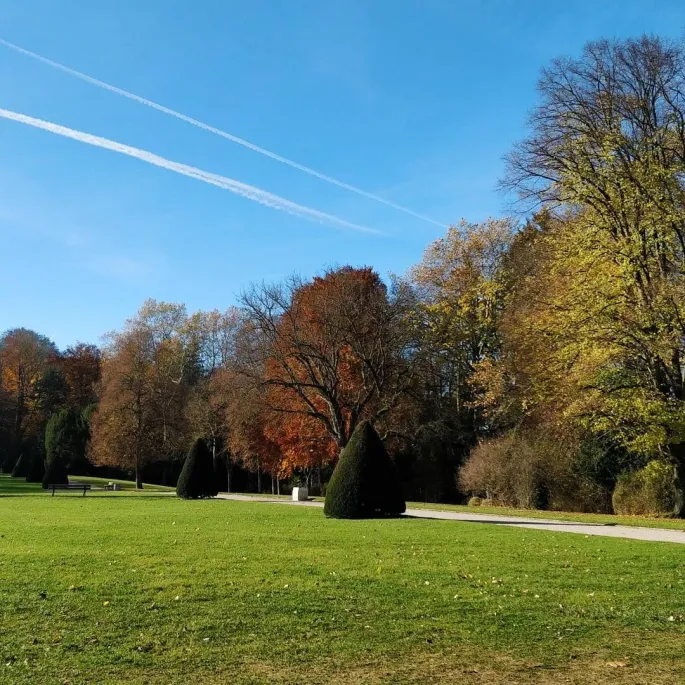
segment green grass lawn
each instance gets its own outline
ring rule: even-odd
[[[418,519],[361,521],[326,520],[319,509],[216,500],[184,501],[154,491],[48,495],[15,479],[0,476],[0,683],[107,683],[192,684],[247,683],[676,683],[685,681],[685,552],[680,545],[593,537],[480,524]]]

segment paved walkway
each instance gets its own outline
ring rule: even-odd
[[[406,515],[410,517],[462,521],[509,526],[579,534],[685,544],[685,531],[617,525],[578,523],[555,520],[460,512],[442,511],[426,509],[407,509]],[[235,494],[219,494],[219,498],[228,500],[276,503],[296,506],[323,507],[323,503],[318,501],[295,502],[291,500],[273,498],[266,496],[250,496]]]

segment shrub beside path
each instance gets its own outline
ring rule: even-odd
[[[685,544],[685,531],[606,524],[579,523],[547,519],[531,518],[474,513],[441,511],[426,509],[412,509],[408,508],[404,516],[410,517],[460,521],[508,526],[588,535],[634,539],[639,540]],[[217,498],[229,500],[272,503],[323,508],[323,502],[310,500],[303,502],[296,502],[289,499],[279,499],[266,496],[252,496],[221,493]]]

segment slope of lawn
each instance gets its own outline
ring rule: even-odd
[[[0,683],[84,683],[213,684],[224,683],[673,683],[685,681],[685,557],[681,546],[446,521],[415,519],[356,521],[326,520],[319,509],[216,500],[186,501],[156,492],[45,495],[38,489],[4,498],[19,483],[3,476],[0,485]]]

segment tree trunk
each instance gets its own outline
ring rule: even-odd
[[[136,450],[135,465],[135,475],[136,489],[143,489],[142,476],[140,465],[139,461],[138,450]]]
[[[280,480],[277,476],[276,481],[276,486],[277,490],[276,494],[279,495],[280,495]]]
[[[227,453],[226,457],[226,461],[227,481],[227,492],[230,493],[231,491],[231,462],[229,457]]]
[[[685,518],[685,443],[679,443],[671,446],[670,449],[674,465],[674,474],[675,484],[680,496],[677,503],[675,514],[680,518]]]
[[[258,494],[261,494],[261,470],[259,466],[258,465],[257,472],[257,490]]]

